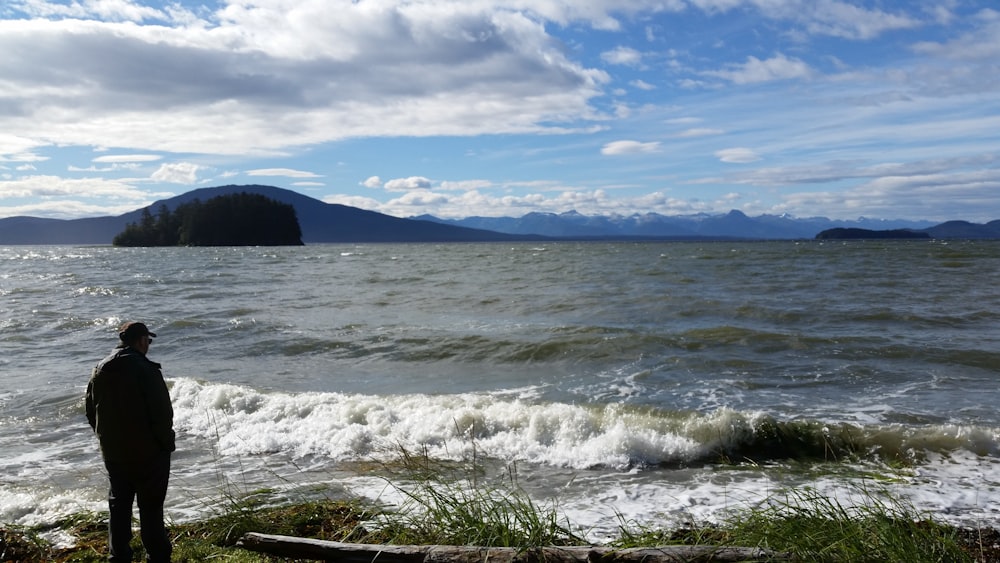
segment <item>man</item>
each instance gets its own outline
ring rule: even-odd
[[[163,508],[168,482],[171,452],[175,451],[175,435],[173,429],[173,411],[160,364],[150,361],[146,356],[154,334],[142,322],[130,322],[122,326],[119,334],[120,342],[114,351],[94,368],[86,393],[86,410],[88,421],[97,435],[110,483],[108,499],[110,512],[109,529],[110,561],[132,561],[132,503],[137,498],[142,543],[147,553],[147,561],[152,563],[169,562],[172,549],[164,524]]]

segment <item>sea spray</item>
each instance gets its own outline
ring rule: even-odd
[[[997,429],[944,425],[909,427],[902,425],[861,425],[804,420],[779,420],[767,414],[726,409],[703,413],[626,406],[621,404],[589,405],[526,401],[479,393],[444,395],[408,394],[381,396],[324,392],[266,392],[230,384],[216,384],[181,378],[171,382],[178,431],[217,442],[222,455],[251,455],[284,452],[295,457],[324,456],[333,461],[355,461],[390,457],[399,446],[421,450],[438,459],[457,459],[475,450],[494,459],[582,469],[601,467],[620,471],[635,467],[679,467],[696,463],[722,463],[800,461],[812,460],[833,462],[872,459],[895,463],[920,463],[928,453],[950,454],[959,450],[996,457],[998,449]]]

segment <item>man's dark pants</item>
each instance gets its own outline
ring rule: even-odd
[[[164,524],[163,508],[169,477],[170,453],[164,452],[145,462],[104,462],[109,474],[110,488],[108,499],[110,512],[109,534],[110,562],[131,562],[133,553],[129,544],[132,538],[132,513],[133,501],[137,500],[142,543],[147,553],[147,561],[154,563],[169,562],[172,549]]]

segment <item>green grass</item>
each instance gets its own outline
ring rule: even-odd
[[[358,502],[323,500],[298,503],[286,506],[264,507],[255,501],[228,512],[200,521],[170,525],[168,529],[174,546],[173,562],[223,561],[237,563],[263,563],[283,560],[243,550],[234,545],[244,533],[251,531],[341,541],[364,542],[368,536],[362,524],[374,515]],[[0,561],[99,563],[107,560],[107,523],[105,514],[83,513],[60,521],[45,529],[0,528]],[[56,549],[40,537],[51,529],[62,529],[77,538],[76,546],[66,549]],[[137,536],[132,544],[138,558],[145,555]]]
[[[847,507],[806,487],[771,496],[758,506],[739,511],[718,525],[691,526],[675,530],[665,530],[621,520],[619,539],[613,544],[617,547],[643,547],[674,544],[759,547],[794,554],[804,561],[850,563],[895,561],[956,563],[976,561],[976,553],[967,545],[960,544],[957,528],[936,523],[927,515],[921,515],[911,507],[884,494],[863,490],[859,491],[862,502]]]
[[[425,455],[415,456],[403,450],[400,457],[404,482],[388,482],[404,499],[399,507],[382,513],[377,520],[376,536],[382,543],[424,545],[458,545],[525,548],[560,545],[581,545],[585,543],[582,535],[574,531],[570,523],[560,517],[556,505],[537,505],[517,484],[515,467],[511,466],[506,472],[492,479],[486,479],[481,468],[476,466],[458,471],[430,460]]]
[[[45,561],[44,555],[48,553],[48,544],[40,537],[36,531],[17,526],[0,528],[0,561]]]

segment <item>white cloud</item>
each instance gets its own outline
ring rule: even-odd
[[[677,137],[688,138],[720,135],[725,133],[725,131],[720,129],[706,128],[691,128],[677,134]]]
[[[656,86],[648,83],[641,79],[639,80],[634,80],[630,82],[631,85],[641,90],[650,91],[656,89]]]
[[[750,55],[745,63],[738,65],[731,65],[725,70],[706,71],[702,72],[703,75],[721,78],[737,84],[747,84],[799,78],[808,78],[812,73],[810,67],[801,60],[787,57],[780,53],[770,59],[762,60]]]
[[[385,182],[384,187],[387,191],[392,191],[424,190],[431,187],[432,183],[428,178],[417,176],[410,176],[412,177],[395,179]]]
[[[691,90],[706,88],[710,86],[709,82],[687,78],[684,78],[677,81],[677,86],[682,89]]]
[[[291,148],[356,137],[501,134],[587,130],[593,121],[605,118],[590,102],[610,79],[604,71],[573,62],[545,28],[545,20],[533,16],[548,9],[518,11],[485,3],[423,2],[389,3],[310,0],[295,2],[233,0],[195,24],[173,27],[115,22],[156,18],[166,22],[174,16],[125,1],[69,3],[23,2],[17,6],[38,15],[37,19],[0,20],[0,52],[24,54],[0,59],[5,106],[23,110],[0,113],[0,131],[13,131],[36,144],[121,147],[161,152],[277,156]],[[570,4],[554,6],[551,17],[604,22],[612,7],[584,8]],[[107,21],[90,19],[99,11]]]
[[[601,54],[601,58],[609,64],[631,66],[637,66],[641,64],[643,56],[641,52],[629,47],[618,46],[614,49]]]
[[[157,155],[139,154],[133,155],[106,155],[97,157],[92,160],[92,162],[99,163],[132,163],[151,162],[161,160],[162,156]]]
[[[149,19],[165,19],[165,14],[159,10],[127,0],[78,0],[71,3],[59,3],[46,0],[22,0],[12,2],[13,6],[32,16],[42,18],[79,18],[84,19],[94,17],[111,21],[122,21],[139,22]]]
[[[951,2],[926,7],[925,10],[927,10],[938,24],[946,26],[951,24],[957,17],[954,11],[955,3]]]
[[[150,176],[154,180],[164,182],[182,184],[193,184],[197,182],[197,174],[200,168],[197,164],[181,162],[179,163],[164,163]]]
[[[683,117],[673,118],[665,120],[665,123],[673,125],[689,125],[703,122],[702,118],[693,117],[687,116],[689,117]]]
[[[78,167],[70,164],[66,169],[70,172],[83,172],[106,173],[127,170],[133,170],[137,169],[141,166],[140,163],[124,162],[126,163],[116,163],[103,167],[99,168],[93,164],[88,167]]]
[[[975,30],[946,42],[935,42],[925,41],[916,43],[913,47],[914,51],[920,54],[932,55],[954,60],[973,61],[983,61],[990,65],[1000,58],[1000,12],[991,10],[985,10],[975,19],[976,25]],[[988,67],[985,71],[992,72],[992,68]]]
[[[891,13],[878,9],[871,9],[839,0],[691,0],[692,4],[709,13],[726,12],[742,7],[755,8],[765,17],[775,20],[793,22],[803,26],[809,33],[859,40],[867,40],[889,31],[914,28],[923,24],[919,19],[901,13]]]
[[[0,155],[0,162],[39,162],[49,160],[49,157],[42,156],[32,152],[25,152],[21,153],[12,153],[5,156]]]
[[[839,217],[855,217],[862,213],[868,216],[887,218],[919,217],[924,219],[944,221],[962,216],[974,221],[986,221],[996,219],[996,194],[1000,189],[1000,170],[980,170],[965,172],[878,178],[844,191],[812,191],[787,194],[783,198],[783,207],[796,210],[799,215],[810,211],[816,215]],[[970,218],[968,209],[981,209],[981,216]]]
[[[168,197],[173,193],[150,193],[137,189],[132,182],[94,178],[70,179],[46,175],[32,175],[6,181],[0,181],[0,199],[9,198],[19,198],[84,197],[106,197],[117,200],[138,201],[162,195]]]
[[[799,6],[798,19],[805,21],[806,27],[811,33],[860,40],[868,40],[889,31],[915,28],[923,24],[918,19],[905,15],[893,14],[877,9],[870,9],[845,2],[834,0],[819,0],[806,6]]]
[[[34,151],[46,145],[44,141],[32,139],[19,135],[13,135],[8,133],[0,132],[0,162],[28,162],[46,160],[46,158],[38,155]]]
[[[439,185],[439,189],[449,191],[470,191],[494,187],[495,184],[492,181],[479,179],[474,179],[472,180],[450,181],[442,181]]]
[[[715,156],[719,158],[720,161],[728,163],[748,163],[760,160],[760,157],[753,149],[737,147],[720,150],[715,152]]]
[[[413,208],[417,209],[436,208],[448,202],[448,195],[435,192],[425,189],[415,189],[406,193],[400,197],[390,202],[390,206],[394,206],[400,208]]]
[[[363,181],[362,185],[368,188],[381,188],[383,184],[382,179],[378,176],[372,176]]]
[[[270,168],[268,169],[258,169],[246,171],[246,174],[250,176],[272,176],[298,178],[317,178],[323,176],[310,172],[284,168]]]
[[[746,0],[690,0],[691,3],[700,9],[707,12],[726,12],[747,3]]]
[[[600,150],[603,155],[615,155],[646,154],[655,153],[660,151],[660,142],[642,142],[631,140],[622,140],[608,143]]]
[[[357,208],[371,210],[377,210],[381,204],[378,200],[362,196],[343,194],[338,193],[325,196],[321,199],[326,203],[344,205]]]
[[[491,192],[476,189],[444,191],[420,188],[406,192],[386,202],[360,196],[330,195],[322,200],[405,217],[427,213],[442,217],[456,218],[474,215],[517,217],[534,210],[558,213],[574,210],[590,215],[649,213],[673,214],[717,213],[732,209],[740,201],[748,201],[739,207],[750,214],[791,212],[799,216],[822,215],[848,219],[861,214],[891,218],[924,218],[946,220],[962,215],[969,220],[990,220],[1000,186],[1000,169],[956,171],[950,169],[979,165],[991,160],[985,155],[978,161],[952,160],[862,166],[831,162],[822,176],[809,177],[807,168],[798,171],[762,170],[744,174],[747,180],[765,182],[765,174],[769,174],[773,185],[799,185],[813,182],[834,182],[849,178],[867,177],[871,179],[845,192],[802,190],[781,194],[779,203],[770,204],[748,199],[748,193],[728,192],[702,199],[675,197],[662,190],[644,194],[610,197],[613,190],[589,189],[558,184],[548,181],[488,186],[499,190]],[[50,200],[28,206],[14,205],[0,207],[0,215],[40,215],[65,218],[123,213],[147,205],[155,199],[171,196],[138,192],[126,184],[95,180],[61,184],[56,178],[35,177],[30,182],[0,183],[0,197],[18,198],[26,195],[67,196],[65,204]],[[92,192],[114,193],[123,196],[132,189],[131,199],[115,206],[90,204],[83,201]],[[983,217],[971,217],[963,210],[972,205],[983,209]],[[469,187],[483,180],[453,181],[451,188]],[[741,183],[738,178],[713,179],[722,183]],[[524,188],[531,191],[514,195],[515,188]],[[24,189],[20,192],[9,189],[15,185]]]
[[[4,206],[0,204],[0,218],[6,217],[21,216],[43,217],[57,219],[74,219],[84,217],[94,217],[124,214],[149,205],[153,203],[153,199],[133,201],[129,203],[119,204],[112,204],[107,202],[95,203],[64,199],[59,201],[43,200],[21,205]]]
[[[383,203],[370,199],[347,196],[330,196],[324,201],[360,207],[400,217],[410,217],[425,214],[430,214],[444,218],[462,218],[472,216],[497,217],[519,217],[533,211],[557,213],[576,211],[586,215],[631,214],[638,212],[671,215],[715,211],[710,203],[693,201],[668,196],[662,192],[630,197],[610,197],[608,191],[601,189],[582,189],[565,186],[551,186],[551,190],[540,193],[527,193],[520,195],[486,193],[476,190],[460,192],[444,193],[421,190],[407,193],[399,198]]]
[[[889,179],[893,181],[911,178],[950,178],[956,175],[965,175],[979,171],[993,171],[999,175],[1000,153],[983,153],[969,156],[946,158],[933,158],[903,162],[884,162],[872,164],[866,161],[834,161],[796,166],[784,166],[761,168],[736,172],[724,178],[715,179],[714,181],[738,184],[751,184],[761,186],[799,186],[809,184],[831,183],[862,179],[875,183]]]

